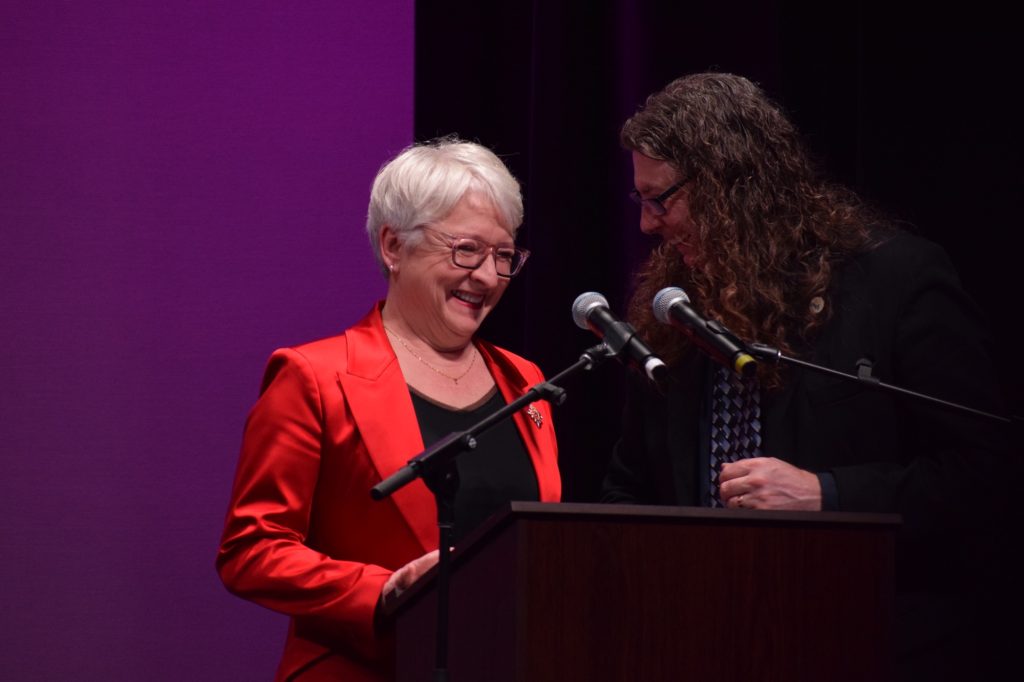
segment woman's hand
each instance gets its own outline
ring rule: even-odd
[[[382,599],[386,602],[398,597],[403,591],[407,589],[420,577],[436,564],[439,558],[439,552],[434,550],[410,562],[393,573],[383,586],[382,593]]]

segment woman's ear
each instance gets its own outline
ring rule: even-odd
[[[390,272],[396,272],[400,260],[402,241],[397,233],[390,225],[382,225],[379,235],[381,256],[385,266]]]

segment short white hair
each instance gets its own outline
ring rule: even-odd
[[[484,146],[454,137],[447,137],[428,142],[412,145],[382,166],[373,183],[367,217],[367,233],[376,258],[383,273],[387,274],[380,248],[380,232],[384,225],[390,226],[403,242],[420,226],[438,221],[446,217],[465,196],[470,193],[488,200],[494,205],[504,225],[513,236],[523,220],[523,202],[519,183],[495,154]]]

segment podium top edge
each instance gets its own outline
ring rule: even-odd
[[[530,518],[559,517],[574,517],[612,520],[616,518],[632,521],[640,521],[646,518],[653,521],[697,521],[703,523],[721,523],[728,524],[769,522],[820,525],[898,526],[903,522],[899,514],[819,511],[788,511],[712,508],[685,506],[535,502],[517,501],[510,502],[501,516],[509,515]]]

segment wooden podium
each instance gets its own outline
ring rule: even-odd
[[[485,524],[454,553],[451,583],[448,671],[452,682],[711,681],[888,680],[893,602],[893,546],[898,517],[887,515],[753,511],[643,506],[524,503],[511,503],[509,511]],[[433,680],[436,606],[432,575],[403,595],[394,608],[398,682]]]

